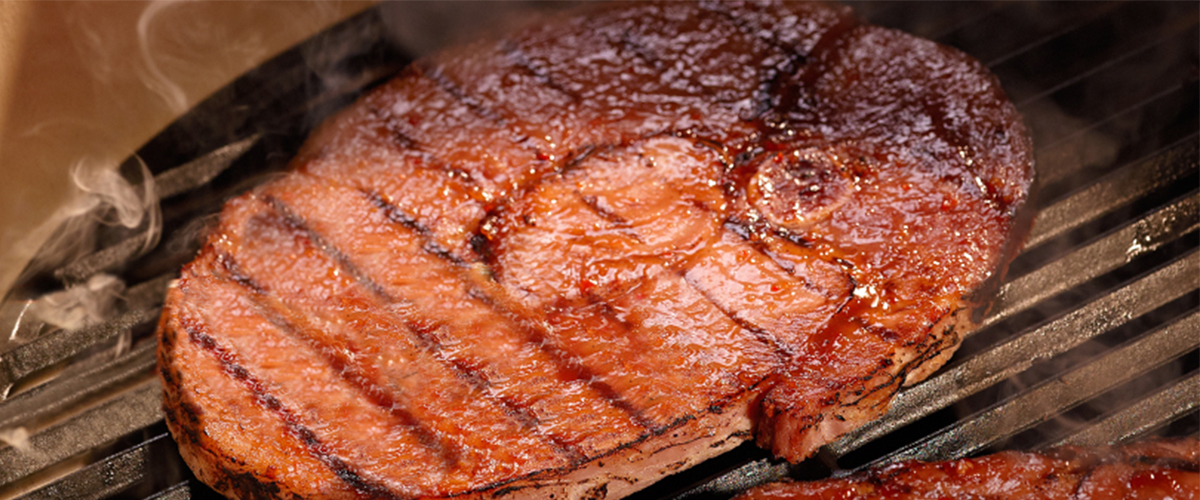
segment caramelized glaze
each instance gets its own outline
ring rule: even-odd
[[[1088,449],[1073,447],[1057,448],[1043,454],[1033,453],[1005,452],[977,458],[935,463],[910,462],[897,464],[844,478],[813,482],[779,483],[757,488],[740,496],[736,500],[946,499],[1045,500],[1070,498],[1081,500],[1158,499],[1188,500],[1200,498],[1200,443],[1193,438],[1170,441],[1151,441],[1120,447]]]
[[[846,9],[815,4],[666,3],[592,7],[497,41],[456,48],[421,61],[323,125],[298,153],[291,173],[229,202],[202,252],[171,289],[159,332],[168,424],[199,477],[234,497],[420,498],[516,496],[614,498],[751,438],[788,460],[802,460],[823,443],[883,412],[898,385],[945,361],[986,286],[996,280],[1022,236],[1021,211],[1032,174],[1029,143],[1018,116],[984,67],[954,50],[885,29],[858,24]],[[214,408],[225,391],[235,408]]]

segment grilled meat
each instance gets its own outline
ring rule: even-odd
[[[1180,500],[1200,498],[1200,441],[1193,439],[1179,439],[1170,441],[1151,441],[1123,446],[1092,449],[1068,446],[1039,453],[1003,452],[978,458],[936,463],[906,462],[842,478],[811,482],[777,483],[757,488],[739,496],[736,500],[905,499],[979,499],[1012,500],[1061,499],[1095,500],[1172,499]]]
[[[592,7],[495,42],[481,42],[420,61],[322,126],[301,149],[290,173],[228,203],[202,251],[170,289],[160,327],[160,364],[168,425],[198,477],[235,498],[616,498],[753,438],[788,460],[801,460],[830,439],[884,412],[890,397],[902,384],[921,379],[947,359],[1021,241],[1032,168],[1028,134],[996,81],[979,63],[956,51],[897,32],[858,23],[846,8],[812,4],[719,2]]]

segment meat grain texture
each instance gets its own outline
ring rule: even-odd
[[[197,476],[231,498],[618,498],[750,439],[796,462],[835,437],[882,414],[899,386],[922,379],[950,356],[1019,245],[1029,218],[1024,206],[1033,173],[1029,138],[1014,108],[984,66],[953,49],[857,21],[846,7],[813,4],[719,2],[588,7],[497,41],[480,42],[423,59],[320,127],[296,156],[289,174],[228,202],[205,246],[170,289],[160,327],[160,366],[168,425]]]
[[[1200,442],[1191,437],[1171,440],[1155,440],[1116,447],[1086,448],[1067,446],[1040,453],[1003,452],[977,458],[934,463],[912,462],[900,463],[842,478],[811,482],[777,483],[753,489],[734,500],[914,500],[927,499],[950,500],[1063,500],[1194,500],[1200,498]]]

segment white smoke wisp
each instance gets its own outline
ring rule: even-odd
[[[28,266],[24,270],[25,276],[41,273],[69,263],[91,252],[103,249],[96,248],[97,231],[104,226],[119,226],[131,231],[138,242],[137,255],[154,248],[160,238],[162,221],[153,177],[146,166],[138,161],[140,179],[129,180],[122,176],[116,163],[85,159],[77,162],[71,170],[73,192],[66,203],[21,242],[17,245],[31,253]],[[106,318],[114,308],[125,286],[117,277],[98,273],[84,282],[34,300],[29,310],[33,317],[55,326],[72,329]],[[5,290],[21,277],[12,272],[0,276],[0,290]]]
[[[25,427],[17,426],[18,427],[0,429],[0,444],[5,444],[12,447],[21,454],[31,459],[40,461],[46,459],[46,453],[40,449],[34,448],[30,440],[31,433]]]
[[[0,429],[0,442],[11,446],[21,452],[26,453],[31,452],[31,447],[29,441],[29,432],[23,427],[16,427],[9,429]]]
[[[165,10],[177,4],[179,0],[165,0],[150,3],[140,16],[137,24],[138,44],[145,71],[141,76],[147,88],[159,96],[173,113],[177,115],[184,113],[189,108],[187,95],[179,84],[166,76],[157,63],[154,56],[155,52],[151,45],[150,29],[154,24],[156,18]]]
[[[69,287],[64,290],[44,295],[33,302],[29,312],[46,323],[69,330],[74,330],[103,320],[114,307],[126,288],[124,282],[115,276],[104,274],[98,274],[91,277],[87,282]]]
[[[73,182],[83,196],[74,198],[78,202],[67,205],[68,216],[80,216],[90,213],[99,215],[96,222],[107,225],[118,225],[131,229],[145,227],[139,254],[148,250],[156,244],[161,233],[161,213],[156,193],[154,179],[147,166],[137,158],[141,181],[135,183],[127,180],[112,166],[90,166],[82,162],[76,164],[71,173]]]

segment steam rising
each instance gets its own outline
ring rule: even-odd
[[[73,286],[61,291],[50,293],[34,301],[29,312],[46,323],[66,329],[78,329],[84,326],[101,321],[105,318],[125,289],[124,281],[107,274],[99,274],[92,277],[85,283]]]
[[[41,247],[36,258],[25,271],[27,275],[43,272],[96,250],[97,231],[104,226],[121,227],[134,232],[133,240],[138,241],[138,254],[143,253],[156,245],[161,233],[161,216],[153,178],[144,164],[137,162],[140,178],[133,182],[119,174],[117,164],[81,160],[70,170],[74,191],[68,203],[61,207],[31,235],[52,234]],[[86,281],[43,296],[33,302],[28,311],[34,317],[46,323],[68,329],[75,329],[105,318],[125,288],[125,284],[113,275],[97,274]]]
[[[17,427],[10,429],[0,429],[0,442],[13,447],[22,452],[27,453],[31,451],[29,440],[29,432],[23,427]]]
[[[101,224],[114,224],[133,229],[144,226],[143,242],[141,246],[141,252],[147,250],[155,245],[161,232],[161,216],[155,189],[154,179],[145,164],[138,159],[138,164],[141,175],[140,186],[131,183],[118,173],[116,168],[109,166],[89,166],[83,163],[77,164],[72,170],[72,180],[83,195],[75,198],[75,202],[67,207],[70,216],[78,216],[91,213],[98,217]]]
[[[166,0],[159,2],[151,2],[139,18],[137,25],[138,43],[141,56],[145,66],[144,71],[141,75],[148,89],[162,98],[172,112],[176,114],[181,114],[188,110],[188,100],[186,94],[181,86],[166,76],[156,63],[151,43],[150,29],[154,21],[160,13],[178,3],[178,0]]]

